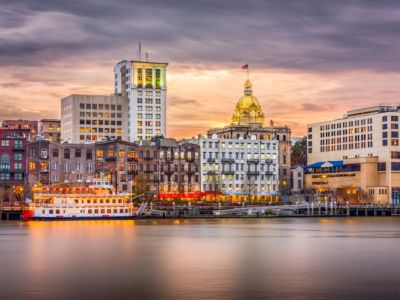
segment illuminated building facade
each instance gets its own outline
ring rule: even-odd
[[[201,191],[206,192],[214,192],[233,196],[237,201],[244,200],[248,201],[265,200],[276,200],[279,192],[278,187],[278,172],[279,168],[278,157],[279,153],[278,146],[278,141],[258,139],[255,135],[246,139],[242,138],[220,138],[215,134],[211,137],[200,137],[192,141],[197,142],[200,148],[200,162],[201,176],[200,181]]]
[[[370,189],[387,190],[388,199],[394,204],[400,204],[400,163],[399,130],[400,106],[394,105],[391,106],[383,105],[370,107],[348,111],[343,118],[311,124],[307,125],[307,160],[310,165],[332,161],[336,161],[340,164],[344,164],[347,159],[358,159],[376,157],[378,160],[376,174],[373,175],[379,180],[368,185],[362,185],[355,183],[354,188],[359,189],[368,194]],[[329,184],[325,185],[321,184],[319,188],[316,192],[322,194],[331,189]],[[366,177],[361,180],[367,180]]]
[[[89,143],[94,142],[108,138],[111,139],[117,139],[128,140],[128,98],[124,96],[90,95],[80,95],[74,94],[61,99],[61,141],[71,143]]]
[[[38,135],[42,138],[51,142],[60,142],[61,138],[61,120],[57,119],[40,119],[38,123]]]
[[[258,99],[253,95],[251,82],[247,80],[244,86],[244,94],[237,103],[233,114],[231,124],[225,127],[212,129],[208,130],[208,137],[212,137],[215,133],[219,139],[250,139],[251,136],[255,136],[257,139],[265,141],[277,141],[279,145],[279,168],[277,176],[278,178],[278,190],[281,195],[289,195],[291,192],[290,176],[291,160],[291,129],[286,126],[276,126],[271,119],[269,126],[265,126],[265,117]]]
[[[118,191],[131,191],[134,184],[136,165],[137,160],[136,155],[135,145],[131,143],[118,140],[85,144],[81,143],[74,144],[68,143],[51,143],[45,140],[41,140],[29,144],[28,148],[29,158],[29,184],[30,188],[37,182],[47,185],[55,185],[63,183],[73,184],[78,183],[91,183],[95,178],[104,176]]]
[[[129,141],[133,142],[145,140],[150,140],[156,136],[166,136],[166,118],[167,94],[166,73],[167,63],[134,61],[123,60],[115,65],[114,72],[115,94],[125,96],[129,98],[128,115],[128,123],[127,121]]]

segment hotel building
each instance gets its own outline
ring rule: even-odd
[[[355,194],[358,201],[366,200],[377,202],[390,202],[394,204],[400,204],[400,162],[399,129],[400,107],[396,105],[390,106],[380,105],[371,107],[349,111],[342,118],[308,125],[307,132],[307,160],[309,164],[306,168],[306,189],[310,189],[314,192],[320,194],[328,193],[333,189],[336,193],[340,188],[344,194]],[[338,178],[337,184],[332,184],[334,178]]]
[[[117,139],[128,140],[128,98],[124,96],[90,95],[80,95],[74,94],[61,99],[61,141],[71,143],[88,143],[109,138],[110,139]]]
[[[278,174],[279,166],[278,162],[279,152],[279,145],[278,141],[259,139],[254,135],[246,139],[242,138],[220,138],[214,133],[211,138],[207,137],[200,137],[192,141],[198,143],[200,148],[200,169],[201,169],[200,182],[201,192],[212,192],[221,193],[225,195],[230,195],[237,200],[258,200],[262,197],[270,200],[279,193],[278,186]]]
[[[251,82],[247,80],[244,86],[244,94],[237,103],[233,114],[231,124],[225,127],[221,128],[212,129],[208,131],[208,137],[212,137],[215,133],[219,139],[249,139],[253,136],[260,140],[267,141],[277,141],[279,145],[278,149],[279,153],[279,169],[277,174],[278,184],[278,190],[281,195],[289,195],[291,191],[290,182],[291,154],[291,131],[289,127],[285,126],[276,126],[271,119],[269,126],[265,126],[265,116],[257,98],[253,95]]]
[[[128,113],[128,123],[127,121],[129,141],[133,142],[144,140],[149,140],[153,137],[157,136],[166,135],[166,115],[167,99],[166,95],[167,91],[166,74],[167,63],[134,61],[123,60],[115,65],[114,72],[115,94],[125,96],[129,98]]]

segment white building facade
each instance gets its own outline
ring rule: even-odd
[[[205,192],[214,191],[227,195],[251,197],[255,200],[261,196],[268,197],[277,196],[278,192],[278,171],[279,167],[278,160],[279,156],[278,141],[258,140],[254,135],[249,139],[226,139],[218,138],[215,133],[211,138],[201,137],[195,140],[200,145],[200,179],[201,191]]]
[[[347,159],[369,157],[378,157],[378,163],[379,185],[384,186],[388,188],[392,203],[396,204],[400,204],[400,158],[399,133],[400,105],[388,106],[384,105],[371,107],[349,111],[340,119],[311,124],[307,125],[307,160],[308,164],[327,161],[340,161]]]
[[[129,97],[128,114],[128,133],[129,141],[133,142],[144,140],[149,140],[153,137],[162,135],[166,136],[167,121],[166,117],[167,99],[166,71],[168,63],[133,61],[123,60],[115,65],[114,70],[114,74],[115,94]]]
[[[128,140],[128,98],[124,96],[90,95],[79,95],[75,94],[61,99],[61,141],[71,143],[91,143],[106,138]]]

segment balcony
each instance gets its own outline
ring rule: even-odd
[[[195,171],[191,169],[187,169],[189,170],[186,170],[186,174],[189,176],[191,176],[195,174]]]
[[[208,158],[207,161],[209,163],[215,163],[216,159],[214,158]]]
[[[133,175],[134,176],[138,175],[138,171],[136,170],[128,170],[128,175]]]
[[[150,156],[145,156],[144,155],[143,160],[151,160],[154,159]]]
[[[273,160],[271,159],[265,159],[265,164],[272,164],[273,162]]]
[[[267,171],[266,170],[265,175],[269,176],[273,176],[274,174],[275,173],[271,171]]]
[[[170,176],[171,175],[175,172],[174,171],[173,169],[166,169],[165,172],[165,174]]]
[[[234,163],[235,161],[235,159],[233,158],[222,158],[221,161],[223,163]]]
[[[116,161],[116,157],[114,156],[109,156],[111,157],[107,157],[106,160],[107,161]]]
[[[137,162],[137,158],[135,157],[128,157],[127,160],[129,162]]]
[[[9,168],[1,168],[0,171],[0,173],[10,173],[11,171],[11,169]]]
[[[224,170],[223,169],[222,174],[227,175],[234,175],[235,173],[235,171],[233,170]]]
[[[207,175],[219,175],[219,172],[217,171],[207,171]]]
[[[14,145],[13,150],[16,151],[25,151],[25,147],[24,147],[21,145]]]
[[[258,176],[259,175],[259,171],[247,171],[247,175],[250,176]]]
[[[48,173],[49,171],[49,169],[40,169],[40,172],[43,173]]]
[[[259,159],[247,159],[247,163],[250,164],[258,164],[259,163]]]

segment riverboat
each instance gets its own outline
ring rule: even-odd
[[[90,186],[70,186],[66,187],[52,186],[37,186],[32,189],[33,195],[33,199],[24,210],[22,217],[23,220],[43,220],[48,219],[52,220],[73,219],[111,219],[115,218],[120,219],[127,218],[131,218],[137,215],[137,211],[132,202],[131,194],[127,193],[117,193],[114,187],[105,179],[95,179]]]

